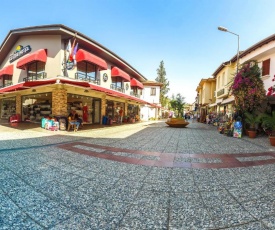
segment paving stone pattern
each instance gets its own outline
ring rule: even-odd
[[[221,229],[240,230],[253,229],[257,230],[268,229],[275,229],[275,148],[270,146],[267,136],[263,136],[252,139],[245,137],[238,139],[219,134],[216,127],[198,123],[190,123],[187,128],[170,128],[162,121],[158,122],[154,121],[110,127],[100,127],[90,130],[81,130],[75,133],[64,131],[53,132],[38,128],[17,128],[0,125],[0,229],[135,229]]]

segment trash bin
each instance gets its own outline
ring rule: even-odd
[[[107,125],[108,121],[108,117],[107,116],[103,116],[102,123],[103,125]]]

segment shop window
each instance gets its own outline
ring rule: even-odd
[[[100,83],[99,78],[98,80],[96,76],[97,70],[97,66],[93,64],[86,62],[82,61],[77,63],[77,71],[75,75],[75,78],[80,80],[94,83],[99,85]]]
[[[67,110],[68,108],[67,115],[68,115],[73,111],[71,110],[75,110],[84,123],[96,124],[100,124],[101,120],[101,99],[97,98],[89,97],[81,95],[73,94],[67,94]]]
[[[150,94],[151,96],[155,96],[156,94],[156,88],[151,88]]]
[[[16,114],[16,101],[15,97],[11,97],[13,98],[6,98],[1,100],[1,118],[4,119],[9,119],[9,117],[15,114]]]
[[[0,87],[4,87],[12,85],[12,76],[10,75],[3,75],[2,80],[2,85]]]
[[[122,109],[124,117],[126,117],[124,112],[125,104],[120,102],[116,102],[107,100],[106,105],[106,113],[105,113],[107,118],[108,118],[107,122],[108,124],[115,123],[119,123],[120,121],[121,111]]]
[[[26,81],[33,81],[42,79],[46,78],[45,67],[45,63],[43,62],[34,62],[30,64],[29,64],[27,68],[27,77],[22,80]]]
[[[40,122],[43,117],[46,117],[53,116],[52,111],[52,94],[50,93],[43,93],[39,94],[34,94],[30,95],[22,96],[22,120],[25,121],[33,121]]]
[[[265,76],[270,74],[270,59],[268,59],[262,62],[262,76]]]
[[[124,94],[125,90],[123,86],[123,78],[119,77],[112,77],[112,83],[110,87],[110,88],[115,90],[118,91],[123,92]]]

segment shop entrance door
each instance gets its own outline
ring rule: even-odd
[[[93,113],[92,119],[93,119],[92,123],[95,124],[100,124],[101,120],[101,100],[99,99],[93,99],[92,108],[92,115]]]

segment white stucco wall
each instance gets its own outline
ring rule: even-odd
[[[257,60],[260,68],[262,67],[262,62],[265,60],[270,59],[270,72],[269,76],[263,76],[263,80],[265,89],[267,90],[269,87],[274,85],[274,83],[272,80],[275,74],[275,41],[273,41],[269,43],[262,46],[251,52],[245,56],[240,59],[240,64],[241,64],[249,60]]]
[[[8,65],[13,64],[14,68],[13,79],[13,84],[15,84],[23,81],[23,78],[26,77],[26,70],[23,70],[16,68],[17,62],[28,55],[40,49],[47,49],[47,60],[45,70],[48,78],[52,77],[56,77],[57,75],[61,75],[61,67],[62,63],[61,61],[62,57],[61,44],[61,37],[58,35],[52,35],[44,36],[39,35],[35,36],[22,36],[13,46],[3,62],[1,68],[2,68]],[[9,59],[10,55],[14,53],[18,45],[22,45],[24,47],[30,44],[31,52],[14,61],[10,63]]]
[[[149,102],[152,103],[160,105],[160,86],[155,86],[151,85],[149,86],[144,85],[144,89],[142,91],[141,99]],[[141,106],[140,115],[141,113],[141,120],[146,121],[147,121],[152,118],[156,119],[159,117],[158,110],[158,109],[153,107],[149,105],[143,105],[145,106]],[[156,88],[156,95],[151,95],[151,88]]]

